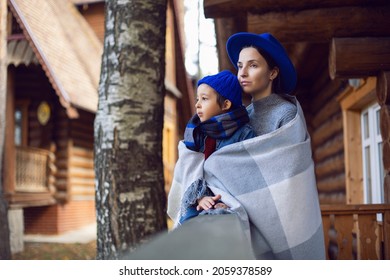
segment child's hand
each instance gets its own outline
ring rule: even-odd
[[[229,207],[225,204],[222,202],[220,202],[216,204],[215,203],[214,208],[217,209],[221,208],[225,209],[229,209]]]
[[[198,211],[203,210],[207,210],[213,208],[217,200],[221,199],[221,195],[219,194],[217,194],[217,195],[213,197],[209,196],[202,197],[202,198],[198,200],[198,204],[196,208],[197,210]]]

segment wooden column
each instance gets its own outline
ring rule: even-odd
[[[0,0],[0,241],[0,260],[7,259],[11,259],[10,235],[8,217],[8,204],[3,195],[3,183],[2,179],[3,169],[3,159],[4,137],[6,129],[5,122],[6,107],[7,83],[7,35],[7,0]]]
[[[234,18],[221,18],[215,19],[215,25],[216,33],[219,64],[219,69],[224,70],[226,69],[236,73],[236,71],[229,58],[226,49],[226,43],[229,37],[233,34],[240,32],[245,31],[246,25],[246,15],[242,13],[242,16]]]
[[[383,141],[383,160],[385,176],[384,183],[384,203],[390,203],[390,72],[381,72],[377,78],[377,87],[376,85],[378,101],[381,106],[380,117],[382,141]]]
[[[7,78],[7,89],[6,112],[6,122],[4,152],[4,156],[3,177],[4,181],[3,190],[7,197],[13,193],[15,193],[16,177],[16,153],[14,139],[14,131],[15,127],[14,114],[14,106],[15,108],[14,99],[14,67],[9,67]]]

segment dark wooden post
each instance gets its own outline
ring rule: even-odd
[[[383,159],[385,176],[384,183],[384,203],[390,203],[390,72],[381,71],[377,78],[377,95],[378,101],[381,107],[380,115],[381,131],[382,138],[383,144]]]
[[[11,259],[11,254],[8,219],[8,204],[4,196],[3,175],[3,152],[5,139],[6,125],[5,119],[6,113],[7,78],[7,64],[6,60],[7,54],[7,0],[0,0],[0,241],[0,260],[5,259]]]

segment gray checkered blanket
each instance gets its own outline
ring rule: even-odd
[[[270,133],[237,143],[226,146],[216,151],[205,161],[202,153],[192,151],[186,148],[183,142],[179,143],[179,159],[175,168],[173,181],[168,198],[168,215],[174,220],[176,226],[180,216],[181,206],[184,191],[195,181],[204,177],[214,194],[221,194],[223,202],[228,205],[233,212],[238,215],[242,222],[245,233],[251,241],[254,255],[259,259],[325,259],[325,253],[322,223],[315,178],[310,141],[301,107],[296,100],[298,111],[296,117],[289,123]]]

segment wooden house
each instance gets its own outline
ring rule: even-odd
[[[227,40],[233,33],[246,31],[259,34],[269,32],[279,39],[289,54],[297,70],[298,76],[298,84],[295,93],[303,108],[311,137],[319,197],[322,209],[327,255],[328,259],[390,259],[390,117],[390,82],[390,2],[386,0],[300,0],[296,1],[280,0],[265,1],[213,0],[204,0],[205,17],[215,19],[220,68],[235,71],[227,56],[225,46]]]
[[[104,1],[78,1],[36,0],[32,6],[29,1],[19,0],[9,0],[7,54],[8,68],[6,118],[6,128],[3,181],[4,191],[10,206],[11,241],[19,243],[24,233],[37,234],[59,234],[95,222],[95,181],[93,155],[93,127],[98,98],[97,89],[100,76],[100,65],[103,48],[104,26]],[[177,157],[176,152],[177,142],[184,129],[185,123],[192,114],[192,88],[185,71],[181,25],[182,9],[180,1],[170,0],[167,12],[166,90],[164,130],[164,162],[167,185],[170,185],[170,175]]]

